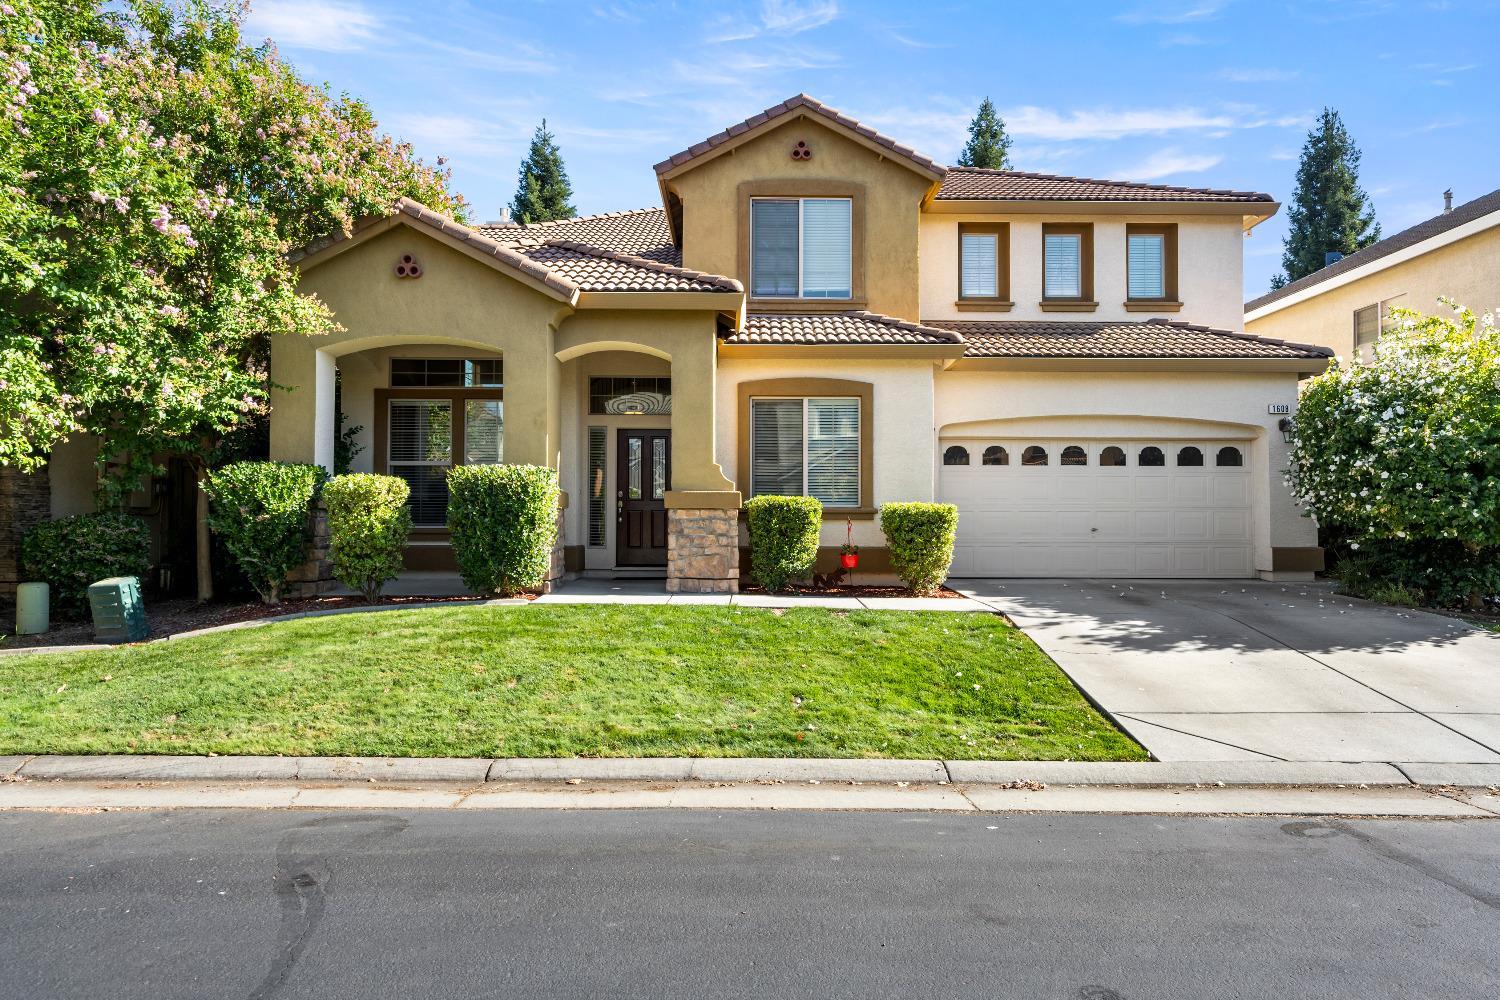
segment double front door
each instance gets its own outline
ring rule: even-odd
[[[623,430],[618,430],[617,485],[616,563],[620,566],[665,566],[667,562],[667,518],[664,496],[671,486],[670,432],[666,430]]]

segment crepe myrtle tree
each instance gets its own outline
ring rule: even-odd
[[[1392,310],[1393,328],[1381,335],[1370,364],[1338,365],[1312,380],[1302,395],[1294,431],[1289,482],[1297,499],[1326,526],[1345,534],[1359,558],[1376,561],[1369,574],[1442,603],[1464,600],[1471,605],[1500,589],[1500,333],[1493,313],[1480,316],[1445,299],[1452,317]]]
[[[105,507],[154,471],[161,455],[180,453],[206,467],[223,439],[264,418],[268,396],[267,346],[273,336],[324,334],[337,328],[325,305],[297,292],[289,250],[352,227],[360,216],[384,211],[403,194],[461,219],[464,203],[449,191],[447,173],[424,165],[407,146],[382,135],[364,103],[303,82],[270,43],[249,47],[240,38],[243,5],[145,0],[94,3],[0,0],[0,302],[0,464],[35,470],[59,442],[83,433],[99,439],[101,500]]]

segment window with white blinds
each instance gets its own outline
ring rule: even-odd
[[[1082,236],[1076,233],[1049,233],[1044,235],[1044,298],[1082,298]]]
[[[410,490],[408,505],[411,511],[413,524],[420,526],[440,526],[446,523],[448,500],[446,473],[452,465],[452,400],[394,399],[390,401],[387,463],[391,474],[406,481]]]
[[[754,296],[766,297],[847,299],[852,297],[852,200],[845,198],[812,198],[804,199],[751,199],[751,289]]]
[[[1165,249],[1166,237],[1161,234],[1130,234],[1127,238],[1127,258],[1128,298],[1133,299],[1164,299],[1166,295],[1165,264]]]
[[[810,495],[829,507],[858,507],[860,502],[860,400],[856,397],[814,397],[787,399],[756,399],[751,401],[751,495]]]
[[[998,279],[998,235],[994,233],[963,233],[960,240],[961,276],[961,296],[967,298],[994,298],[999,296]]]
[[[607,428],[600,426],[590,426],[588,430],[588,544],[592,547],[603,547],[606,543],[607,494],[606,489],[607,463]]]

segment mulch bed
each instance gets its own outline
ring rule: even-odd
[[[789,595],[804,596],[867,598],[912,598],[918,596],[908,588],[896,586],[841,586],[821,588],[803,585],[793,585],[787,589],[770,596],[785,596]],[[946,588],[942,588],[935,593],[926,596],[945,599],[963,599],[963,595]],[[742,589],[742,593],[763,596],[769,594],[763,587],[751,586]]]
[[[368,603],[359,597],[326,596],[300,599],[287,599],[276,605],[266,605],[258,601],[197,603],[190,599],[170,599],[147,602],[146,611],[150,639],[155,639],[186,631],[303,612],[362,607],[433,604],[467,600],[461,597],[389,596]],[[95,643],[93,628],[89,621],[54,622],[51,630],[41,635],[8,636],[0,647],[6,649]]]

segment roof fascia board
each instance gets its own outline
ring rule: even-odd
[[[800,359],[815,358],[824,361],[852,359],[860,359],[952,361],[962,357],[965,346],[961,344],[936,344],[932,345],[904,344],[730,344],[720,341],[719,352],[721,357],[771,359],[795,358]]]
[[[981,199],[946,199],[930,198],[924,206],[924,210],[936,214],[1004,215],[1010,214],[1096,215],[1103,214],[1179,216],[1184,215],[1222,215],[1239,216],[1247,229],[1274,216],[1281,206],[1276,202],[1253,202],[1174,201],[1160,200],[1153,201],[1033,199],[1021,200]]]
[[[1316,297],[1324,293],[1376,274],[1500,225],[1500,211],[1493,212],[1394,252],[1374,259],[1246,313],[1245,321],[1250,322]]]
[[[683,310],[739,312],[745,297],[745,293],[690,291],[584,291],[579,294],[577,306],[581,309],[667,310]]]
[[[1327,368],[1331,359],[1237,358],[1063,358],[1041,357],[964,357],[948,367],[950,371],[1065,371],[1088,372],[1171,372],[1296,373],[1300,378],[1318,374]]]

